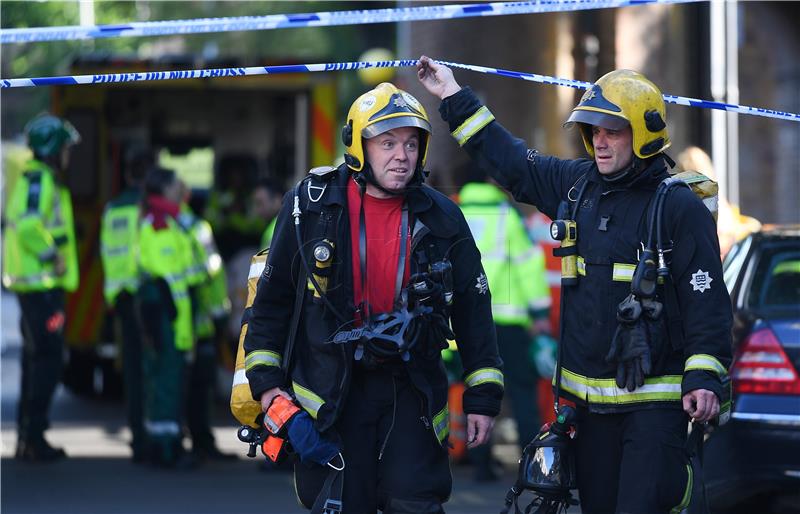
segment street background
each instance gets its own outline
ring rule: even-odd
[[[53,464],[22,463],[13,459],[16,437],[15,415],[19,389],[19,364],[21,341],[17,328],[19,312],[16,299],[12,294],[2,293],[2,357],[0,375],[2,382],[0,469],[0,513],[10,514],[202,514],[240,512],[263,512],[273,514],[289,514],[307,512],[297,506],[291,472],[285,471],[261,471],[258,460],[246,457],[247,447],[237,439],[235,422],[223,402],[218,402],[214,432],[219,449],[238,454],[239,460],[232,462],[208,462],[198,468],[184,471],[166,470],[130,463],[129,434],[122,402],[82,398],[59,385],[52,409],[52,428],[46,433],[52,445],[65,448],[69,458]],[[477,483],[472,481],[472,467],[454,467],[454,491],[446,512],[454,514],[487,514],[500,512],[506,492],[515,479],[514,446],[502,444],[497,453],[504,461],[504,475],[495,483]]]
[[[120,376],[119,331],[102,297],[103,275],[99,257],[99,219],[107,202],[122,190],[125,154],[144,145],[157,153],[159,164],[172,169],[192,188],[192,207],[207,216],[208,206],[228,194],[249,226],[232,228],[225,216],[210,219],[229,280],[228,289],[233,306],[227,342],[237,341],[249,262],[267,222],[253,215],[249,199],[257,179],[270,178],[289,188],[312,167],[341,163],[343,148],[338,134],[351,101],[381,80],[391,80],[417,97],[426,108],[434,130],[428,158],[429,184],[455,197],[469,160],[438,115],[438,101],[421,89],[411,68],[372,78],[349,72],[7,89],[0,96],[1,188],[4,202],[29,156],[22,128],[35,115],[46,110],[70,120],[83,135],[83,144],[75,146],[66,184],[72,195],[81,272],[80,289],[67,297],[65,333],[67,364],[53,403],[48,441],[67,450],[68,459],[43,466],[14,461],[21,347],[17,298],[3,290],[0,308],[0,511],[4,514],[95,514],[268,512],[278,514],[298,512],[290,472],[263,472],[235,436],[237,427],[227,408],[234,359],[229,345],[220,344],[220,379],[214,431],[220,449],[240,455],[234,463],[211,462],[190,471],[167,471],[131,463]],[[4,44],[0,64],[2,78],[392,59],[417,59],[422,53],[437,59],[593,82],[615,68],[637,69],[660,86],[664,93],[800,113],[800,2],[742,2],[727,0],[510,16],[225,33]],[[668,104],[667,124],[673,144],[668,153],[674,158],[694,146],[706,157],[699,171],[715,177],[720,184],[722,253],[737,239],[766,224],[800,224],[800,123]],[[0,27],[9,28],[99,24],[414,6],[419,2],[121,1],[2,1]],[[456,70],[456,80],[472,87],[504,126],[539,152],[571,159],[586,156],[579,135],[561,128],[583,91]],[[458,514],[497,513],[515,476],[518,452],[513,424],[507,415],[497,421],[495,453],[503,472],[498,482],[477,483],[471,466],[453,466],[455,490],[446,512]],[[530,206],[515,205],[530,220],[536,214]],[[542,413],[551,410],[544,393],[539,399]],[[560,285],[557,261],[549,284]]]

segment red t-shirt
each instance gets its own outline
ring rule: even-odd
[[[361,198],[358,185],[351,179],[348,186],[348,202],[352,255],[352,264],[354,284],[354,302],[357,307],[364,301],[369,304],[371,314],[389,312],[394,309],[395,286],[400,245],[400,235],[403,197],[394,197],[383,199],[372,197],[368,193],[364,193],[364,203],[367,246],[367,265],[366,296],[362,290],[359,245],[359,230]],[[409,262],[410,250],[410,225],[406,235],[407,241],[403,285],[407,284],[410,274]]]

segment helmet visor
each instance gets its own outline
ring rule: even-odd
[[[571,128],[577,123],[584,123],[588,125],[596,126],[612,130],[619,130],[623,129],[629,125],[629,121],[622,117],[596,111],[574,109],[563,126],[567,129]]]
[[[416,127],[431,133],[432,131],[430,124],[424,119],[414,116],[399,116],[382,120],[367,126],[362,131],[362,137],[368,139],[372,138],[396,128],[405,127]]]

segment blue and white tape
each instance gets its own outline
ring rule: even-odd
[[[229,77],[238,77],[275,74],[343,71],[373,68],[415,67],[419,61],[414,60],[368,61],[248,67],[120,73],[110,74],[57,76],[51,77],[8,79],[0,79],[0,88],[39,87],[57,85],[81,85],[123,83],[150,81]],[[718,110],[800,122],[800,114],[747,106],[737,105],[666,94],[662,96],[666,102],[686,106]],[[592,83],[582,81],[488,67],[443,61],[438,61],[442,64],[452,67],[476,72],[580,89],[589,89]]]
[[[74,75],[36,78],[0,79],[0,88],[36,87],[58,85],[83,85],[190,79],[252,76],[274,74],[320,72],[355,70],[369,68],[388,68],[416,66],[418,60],[394,60],[392,61],[375,61],[369,62],[363,61],[331,63],[289,65],[183,70],[120,73],[87,75]]]
[[[86,26],[67,26],[9,29],[0,29],[0,43],[16,43],[120,37],[152,36],[295,28],[352,25],[447,19],[586,10],[590,9],[613,8],[656,3],[667,4],[696,2],[701,0],[533,0],[517,2],[500,2],[469,4],[457,4],[362,10],[358,10],[255,16],[145,22],[133,22],[125,24]]]
[[[800,114],[755,107],[746,106],[672,95],[663,94],[665,102],[679,105],[724,111],[800,122]],[[594,84],[587,82],[574,80],[494,68],[449,62],[439,61],[450,67],[464,69],[476,72],[503,76],[541,83],[565,86],[580,89],[589,89]]]

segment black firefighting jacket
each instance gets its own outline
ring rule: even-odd
[[[333,336],[342,325],[307,285],[297,246],[293,217],[293,194],[290,190],[285,198],[277,223],[266,267],[259,280],[257,291],[249,316],[249,326],[244,345],[246,353],[246,374],[255,400],[264,392],[277,386],[290,390],[298,402],[315,420],[316,428],[322,433],[333,427],[345,403],[354,363],[354,343],[333,344]],[[450,312],[450,320],[464,365],[464,380],[467,386],[463,400],[464,412],[495,416],[499,413],[503,389],[503,378],[491,311],[491,301],[479,253],[463,216],[457,206],[442,194],[422,184],[411,189],[406,196],[412,230],[410,274],[427,271],[424,259],[432,262],[446,257],[452,263],[454,296]],[[313,248],[323,238],[333,242],[334,256],[327,283],[327,295],[338,312],[350,321],[354,317],[352,260],[346,186],[353,176],[342,166],[324,177],[310,175],[300,188],[304,253],[312,270],[314,265]],[[434,341],[429,334],[412,349],[407,366],[409,375],[425,404],[427,420],[440,443],[444,445],[449,431],[447,401],[448,382],[441,358],[442,341]],[[291,357],[286,354],[295,305],[301,305],[301,313]],[[298,292],[303,298],[296,304]],[[288,368],[288,377],[281,368]]]
[[[563,325],[563,373],[560,388],[565,395],[596,412],[623,412],[645,407],[680,407],[681,395],[696,389],[708,389],[723,399],[722,380],[731,361],[731,304],[723,278],[715,223],[708,209],[688,188],[675,188],[665,200],[664,240],[672,242],[672,250],[667,255],[672,280],[658,287],[658,299],[664,303],[668,287],[674,288],[672,312],[662,318],[651,345],[654,365],[643,386],[631,392],[615,385],[616,363],[605,361],[617,326],[616,312],[619,304],[631,291],[631,280],[643,242],[647,241],[648,210],[658,184],[669,175],[663,155],[651,158],[645,169],[620,185],[604,181],[593,160],[567,160],[541,155],[508,132],[479,101],[468,87],[441,102],[440,113],[449,124],[454,136],[473,158],[519,201],[532,204],[554,220],[562,200],[575,202],[577,193],[585,180],[586,188],[577,211],[578,285],[562,288],[566,303],[561,318]],[[673,332],[683,337],[668,337],[667,322]]]

